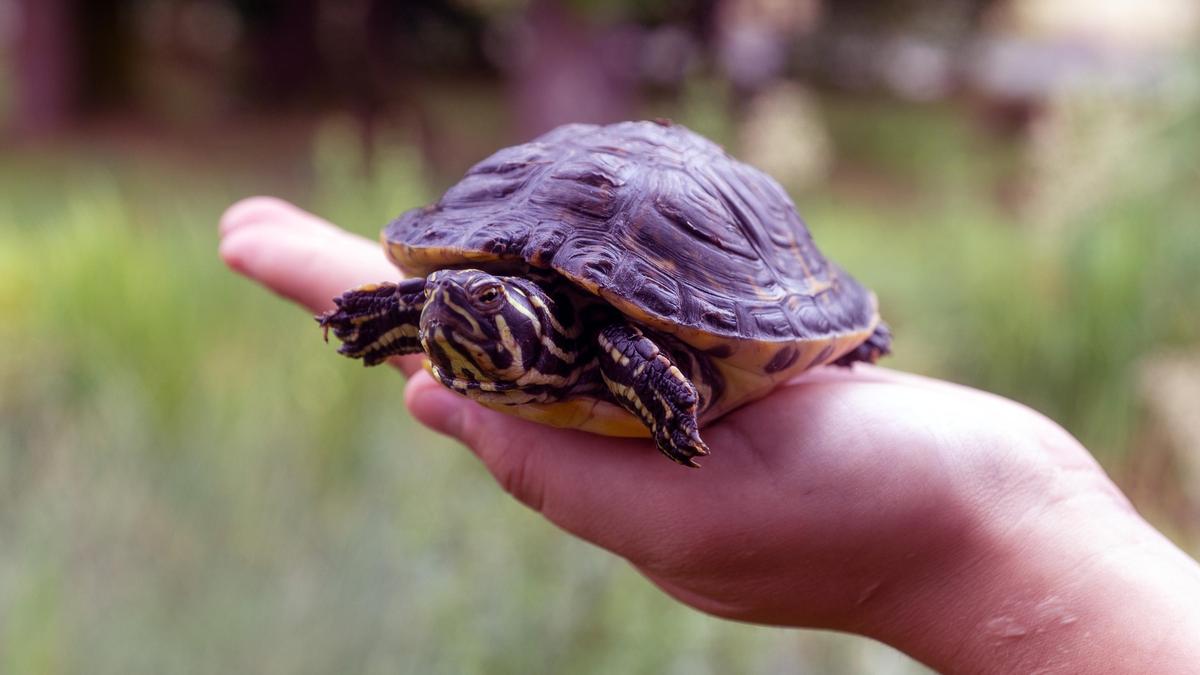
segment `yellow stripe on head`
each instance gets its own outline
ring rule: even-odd
[[[443,303],[449,308],[468,322],[474,335],[482,338],[483,334],[477,319],[472,314],[463,307],[453,301],[447,291],[443,290],[440,295]]]
[[[504,350],[508,352],[512,359],[510,369],[514,366],[521,368],[523,363],[523,351],[514,336],[506,320],[502,314],[496,314],[494,319],[501,337],[501,342]]]

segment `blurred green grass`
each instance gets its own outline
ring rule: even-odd
[[[215,223],[223,208],[248,191],[246,180],[218,172],[96,157],[11,155],[0,162],[0,445],[0,671],[18,673],[632,672],[920,672],[920,667],[884,647],[853,638],[737,625],[701,616],[666,599],[620,561],[564,536],[508,499],[466,452],[416,426],[403,410],[399,377],[337,359],[305,314],[231,275],[217,261]],[[833,109],[835,139],[848,156],[904,177],[922,198],[901,203],[865,202],[830,188],[796,196],[822,247],[876,290],[898,337],[893,365],[968,383],[1028,402],[1064,424],[1110,465],[1134,451],[1136,362],[1145,354],[1200,344],[1200,236],[1196,222],[1198,122],[1195,112],[1147,135],[1144,148],[1078,218],[1048,235],[993,205],[988,186],[1011,160],[943,110],[917,107],[871,111],[847,104]],[[363,176],[352,129],[336,122],[317,135],[306,207],[364,234],[431,196],[418,155],[399,142],[387,145],[370,177]]]

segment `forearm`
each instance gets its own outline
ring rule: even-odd
[[[882,620],[874,629],[875,636],[946,672],[1103,672],[1107,673],[1190,672],[1200,663],[1200,567],[1129,509],[1091,499],[1085,503],[1064,503],[1042,512],[1029,514],[994,537],[983,537],[984,547],[962,570],[947,570],[941,580],[932,579],[910,593],[908,605],[894,608],[894,621]]]

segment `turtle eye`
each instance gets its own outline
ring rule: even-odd
[[[493,284],[489,284],[476,290],[474,294],[476,300],[483,305],[493,305],[501,296],[501,291],[499,287]]]

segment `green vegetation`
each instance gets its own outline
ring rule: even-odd
[[[217,261],[215,223],[224,206],[264,184],[206,169],[10,155],[0,162],[0,517],[0,673],[644,672],[766,672],[806,663],[818,671],[918,670],[894,651],[850,638],[736,625],[701,616],[667,599],[621,562],[565,536],[506,497],[466,452],[419,428],[402,410],[398,375],[361,369],[333,355],[309,317],[228,273]],[[1012,165],[1012,153],[941,109],[867,110],[831,103],[835,139],[853,159],[899,179],[913,199],[865,200],[836,182],[797,196],[823,247],[877,290],[898,337],[893,365],[969,383],[1028,402],[1063,423],[1110,463],[1131,452],[1138,411],[1133,381],[1141,355],[1200,343],[1200,232],[1197,228],[1200,142],[1196,115],[1147,127],[1136,155],[1125,157],[1087,206],[1056,227],[1038,225],[995,208],[990,185]],[[383,151],[372,179],[361,178],[352,135],[335,124],[317,138],[311,196],[303,205],[363,233],[428,197],[415,153],[401,147]]]

